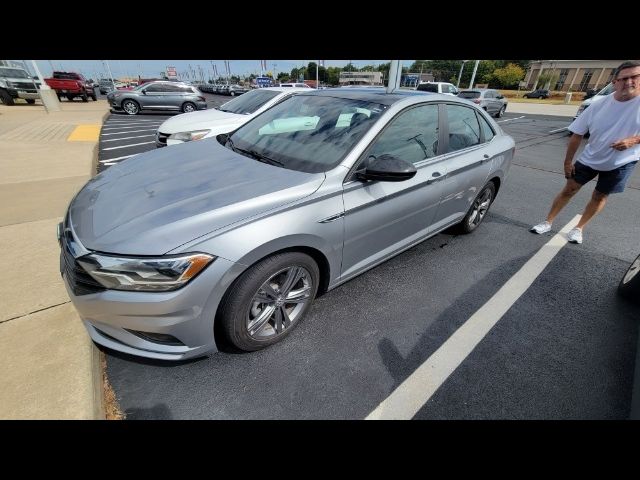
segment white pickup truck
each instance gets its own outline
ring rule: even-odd
[[[4,105],[14,105],[14,100],[18,98],[25,99],[27,103],[31,104],[35,103],[35,99],[39,98],[39,94],[37,90],[41,86],[24,69],[17,67],[0,66],[0,99]]]

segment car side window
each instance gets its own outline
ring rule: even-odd
[[[487,120],[481,115],[478,115],[482,132],[484,137],[484,142],[489,142],[495,135],[495,134],[492,128],[489,124]]]
[[[451,152],[463,149],[480,143],[480,127],[474,110],[465,106],[455,105],[446,105],[448,121],[448,127],[449,139],[447,152]]]
[[[415,164],[425,159],[436,156],[438,145],[438,105],[432,104],[412,108],[402,113],[392,120],[389,125],[374,143],[367,156],[379,156],[383,154],[388,154]]]
[[[162,91],[161,89],[161,85],[159,84],[152,84],[146,88],[146,92],[153,93]]]

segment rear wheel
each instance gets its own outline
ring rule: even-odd
[[[182,111],[185,113],[187,113],[192,112],[196,110],[196,106],[194,103],[190,102],[185,102],[182,107]]]
[[[622,296],[630,300],[640,303],[640,254],[629,267],[621,281],[618,287],[618,293]]]
[[[91,96],[91,97],[93,101],[97,101],[97,96],[94,92]]]
[[[138,114],[140,110],[139,106],[135,101],[131,100],[126,100],[122,103],[122,107],[125,112],[130,115],[134,115]]]
[[[220,332],[235,348],[246,351],[254,351],[264,348],[281,340],[298,324],[308,311],[316,295],[319,283],[319,269],[315,261],[309,256],[300,252],[285,252],[270,256],[251,267],[234,282],[225,295],[215,324]]]
[[[502,117],[506,109],[506,105],[503,105],[498,111],[495,116],[495,118],[499,118]]]
[[[84,102],[88,102],[88,94],[85,92],[84,91],[81,95],[82,101]]]
[[[495,186],[493,182],[488,182],[477,195],[472,204],[468,212],[464,218],[459,224],[455,226],[455,230],[459,233],[466,234],[473,232],[480,224],[483,220],[491,205],[495,197]]]
[[[29,105],[35,104],[35,99],[26,99],[27,104],[31,104]]]
[[[73,101],[75,97],[73,96],[75,95],[67,95],[68,102],[69,101]]]

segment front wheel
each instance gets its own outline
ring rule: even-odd
[[[489,209],[495,197],[495,186],[493,182],[488,182],[477,195],[464,219],[457,225],[455,229],[458,233],[467,234],[472,232],[480,225]]]
[[[495,116],[495,118],[501,118],[504,114],[506,110],[506,105],[503,105],[498,111]]]
[[[640,271],[640,254],[630,266],[623,277],[618,287],[618,293],[622,296],[630,300],[640,303],[640,275],[638,274]]]
[[[5,105],[9,106],[14,105],[14,101],[10,94],[6,91],[4,90],[0,90],[0,99],[4,105]]]
[[[134,115],[138,114],[140,109],[138,105],[135,101],[131,100],[126,100],[122,103],[122,107],[125,112],[130,115]]]
[[[319,282],[319,269],[315,261],[309,256],[300,252],[285,252],[270,256],[251,267],[233,283],[223,298],[216,322],[220,332],[234,347],[244,351],[254,351],[264,348],[281,340],[298,324],[308,311],[317,293]]]

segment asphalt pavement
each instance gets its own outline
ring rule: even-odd
[[[131,419],[364,419],[479,309],[587,203],[593,184],[587,185],[563,212],[548,235],[532,235],[527,229],[545,216],[551,200],[564,183],[561,167],[568,137],[562,129],[570,123],[570,113],[551,116],[510,111],[499,123],[518,142],[513,166],[482,226],[472,234],[459,236],[444,231],[317,299],[306,319],[284,341],[265,350],[246,354],[219,353],[186,362],[160,362],[107,351],[109,377],[123,412]],[[616,286],[629,264],[636,257],[640,232],[636,213],[640,195],[640,171],[636,171],[625,194],[613,196],[604,212],[585,231],[585,244],[564,246],[550,264],[416,414],[414,419],[623,419],[629,416],[636,350],[638,308],[617,297]]]

